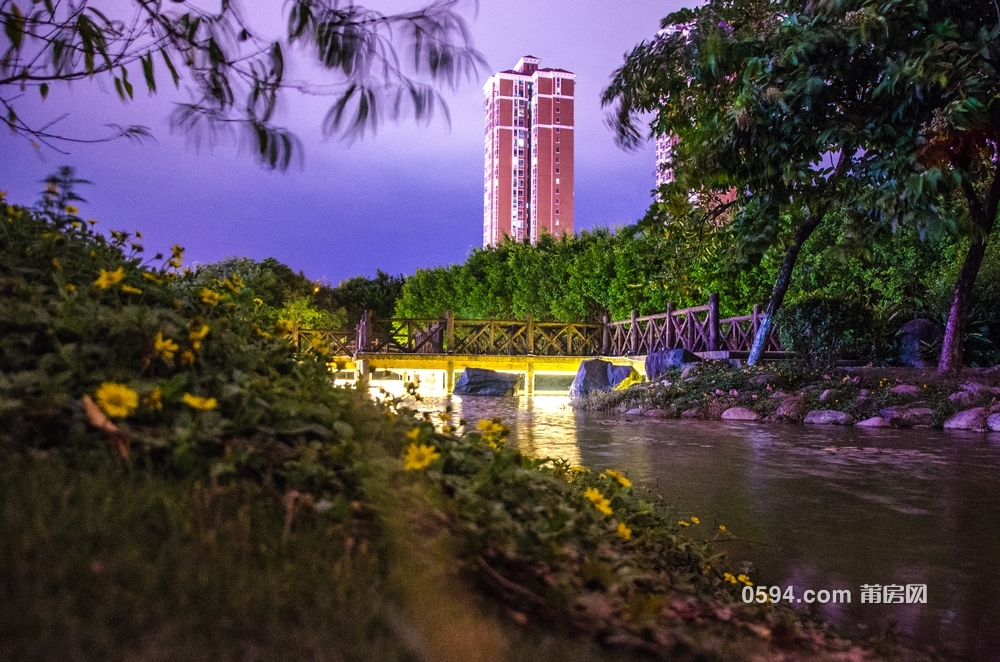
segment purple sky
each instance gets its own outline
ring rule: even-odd
[[[683,0],[573,3],[550,0],[480,0],[478,17],[468,13],[476,45],[488,60],[489,69],[447,98],[452,118],[451,130],[440,116],[428,127],[383,125],[376,136],[351,145],[321,138],[319,126],[330,99],[287,95],[280,121],[293,129],[305,145],[305,164],[283,173],[266,171],[225,137],[213,148],[194,149],[182,135],[171,135],[166,124],[173,94],[148,97],[140,89],[141,73],[133,72],[137,100],[123,105],[112,91],[95,84],[76,83],[72,90],[54,88],[45,104],[33,100],[19,108],[22,116],[37,120],[72,114],[59,125],[65,133],[96,135],[106,123],[149,125],[157,141],[140,146],[126,142],[72,147],[70,156],[32,149],[24,139],[0,132],[0,186],[14,203],[33,204],[42,187],[39,181],[65,163],[94,184],[80,190],[87,201],[80,215],[100,220],[99,229],[142,230],[149,256],[177,242],[187,248],[186,262],[212,262],[228,256],[274,257],[313,278],[335,283],[358,274],[372,276],[377,269],[407,275],[416,269],[460,262],[482,241],[483,85],[494,70],[512,68],[522,54],[541,57],[541,66],[567,69],[577,74],[576,229],[634,223],[647,209],[654,180],[653,146],[627,154],[614,145],[598,97],[628,50],[654,35],[662,17],[686,4]],[[372,1],[365,4],[387,12],[407,4]],[[269,14],[253,3],[264,21],[278,21],[279,2]]]

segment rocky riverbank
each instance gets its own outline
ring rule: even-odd
[[[579,408],[614,412],[630,416],[668,419],[673,418],[797,423],[812,425],[855,425],[861,427],[930,427],[1000,433],[1000,369],[968,369],[955,376],[942,376],[931,370],[904,368],[875,368],[811,369],[785,363],[753,367],[735,367],[719,362],[701,362],[666,372],[655,381],[634,385],[623,391],[595,393],[576,402]]]

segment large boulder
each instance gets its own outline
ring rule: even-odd
[[[958,412],[946,420],[943,425],[944,429],[965,430],[982,430],[986,423],[988,413],[984,407],[979,407]]]
[[[878,428],[891,427],[892,425],[888,419],[880,417],[872,417],[861,421],[856,424],[857,427],[868,428]]]
[[[601,359],[589,359],[581,362],[578,372],[570,388],[569,394],[570,398],[580,398],[597,391],[612,391],[621,385],[638,382],[638,373],[630,366],[619,366]]]
[[[903,428],[919,426],[928,426],[933,425],[934,419],[934,411],[929,407],[916,404],[908,406],[905,405],[893,406],[882,409],[879,413],[881,417],[889,419],[892,425]]]
[[[732,407],[724,411],[721,416],[721,420],[734,421],[757,421],[761,419],[761,415],[756,412],[747,408],[741,407]]]
[[[651,381],[656,379],[670,369],[679,369],[685,364],[696,363],[701,361],[700,357],[685,349],[660,350],[647,354],[645,361],[645,370],[647,378]]]
[[[833,410],[812,410],[807,413],[803,421],[805,424],[824,425],[851,425],[855,422],[853,418],[849,413]]]
[[[1000,432],[1000,413],[996,413],[989,416],[987,420],[987,428],[991,431]]]
[[[928,349],[943,338],[943,330],[939,324],[931,320],[921,318],[910,321],[903,325],[897,335],[899,342],[899,360],[901,365],[912,367],[934,367],[937,357],[928,356]]]
[[[463,372],[453,390],[453,394],[463,396],[502,396],[513,395],[519,378],[518,374],[504,373],[486,369],[467,367]]]

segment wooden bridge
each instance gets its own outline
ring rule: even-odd
[[[677,309],[670,303],[664,313],[640,317],[634,310],[628,320],[610,321],[605,317],[601,323],[536,322],[530,314],[525,320],[459,320],[450,311],[442,318],[412,319],[377,319],[368,310],[354,329],[292,329],[291,338],[301,352],[316,352],[326,356],[341,369],[363,378],[376,371],[443,371],[441,387],[451,392],[455,372],[470,366],[525,374],[524,392],[534,392],[535,374],[574,375],[583,359],[597,357],[621,364],[632,364],[642,375],[645,355],[658,350],[684,348],[706,359],[746,359],[763,315],[757,306],[749,316],[720,318],[718,296],[712,294],[707,305]],[[773,333],[767,344],[765,358],[785,356]]]

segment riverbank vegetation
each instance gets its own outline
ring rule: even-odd
[[[398,400],[374,402],[358,390],[333,388],[324,362],[294,354],[280,323],[262,312],[263,300],[239,274],[199,281],[181,271],[183,250],[146,260],[137,234],[96,232],[55,182],[35,210],[0,204],[0,658],[25,660],[130,657],[162,659],[591,659],[631,659],[637,654],[687,658],[758,659],[786,651],[797,659],[843,659],[853,645],[791,608],[742,604],[740,590],[753,582],[725,553],[730,532],[691,513],[675,513],[614,470],[588,472],[555,459],[526,457],[506,445],[503,424],[418,413]]]
[[[418,271],[405,280],[394,313],[401,317],[438,317],[451,310],[462,319],[520,319],[531,313],[538,320],[599,322],[604,314],[613,320],[627,319],[633,309],[641,314],[664,313],[668,301],[682,307],[705,304],[710,293],[718,292],[723,316],[743,315],[765,302],[782,263],[783,248],[768,247],[754,261],[740,255],[737,231],[727,224],[697,233],[680,224],[662,232],[634,227],[586,232],[557,239],[545,237],[535,246],[506,241],[496,247],[476,249],[463,264]],[[787,291],[787,306],[822,297],[839,309],[860,308],[867,312],[866,329],[853,329],[868,340],[862,358],[893,362],[898,330],[908,321],[921,316],[943,324],[949,312],[952,284],[969,240],[944,232],[937,235],[922,234],[910,226],[861,233],[845,216],[832,213],[804,244]],[[975,365],[994,365],[1000,358],[1000,316],[992,302],[1000,298],[1000,252],[994,242],[986,253],[970,306],[966,362]],[[810,336],[823,335],[816,329],[806,329]],[[785,324],[787,334],[795,334],[797,329]]]

